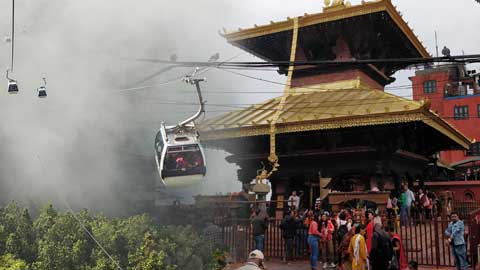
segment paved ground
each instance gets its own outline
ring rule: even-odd
[[[309,262],[303,261],[293,262],[292,264],[288,265],[279,261],[274,260],[276,261],[268,261],[266,262],[267,268],[267,270],[310,270],[310,267]],[[452,267],[440,268],[433,267],[431,268],[422,268],[422,267],[418,270],[431,270],[435,269],[442,270],[451,270],[456,269]],[[331,269],[333,268],[328,268]]]

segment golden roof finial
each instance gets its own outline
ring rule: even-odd
[[[325,4],[324,11],[332,11],[340,9],[347,7],[348,7],[349,2],[346,5],[345,0],[325,0],[324,2]]]
[[[332,7],[344,5],[344,0],[333,0],[332,5]]]

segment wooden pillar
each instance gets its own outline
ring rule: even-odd
[[[287,187],[287,183],[286,181],[276,180],[275,183],[275,187],[274,194],[276,194],[276,199],[274,196],[274,200],[280,201],[283,200],[287,200],[288,198],[288,194],[286,194]],[[284,214],[285,204],[282,202],[277,202],[275,210],[275,218],[278,219],[282,219]]]

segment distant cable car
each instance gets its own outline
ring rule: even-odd
[[[196,114],[180,123],[175,126],[167,126],[162,122],[155,139],[155,159],[162,186],[165,187],[182,187],[196,184],[202,181],[206,173],[206,161],[203,149],[200,142],[198,133],[193,122],[204,112],[204,102],[202,97],[199,83],[206,79],[197,79],[193,78],[194,74],[186,78],[185,81],[196,86],[200,102],[200,107]]]
[[[14,94],[18,93],[19,89],[18,88],[17,81],[9,77],[9,70],[7,70],[6,77],[8,81],[8,93],[13,94]]]
[[[40,98],[46,98],[47,96],[46,85],[47,83],[45,78],[42,78],[44,82],[44,85],[37,89],[39,99]]]

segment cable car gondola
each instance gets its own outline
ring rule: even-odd
[[[40,98],[46,98],[47,96],[46,85],[47,83],[45,78],[42,78],[44,82],[44,85],[37,89],[39,99]]]
[[[193,75],[186,78],[185,81],[196,86],[200,102],[200,108],[196,114],[180,123],[175,126],[167,126],[162,122],[155,139],[155,158],[157,167],[161,182],[161,187],[181,187],[188,186],[200,183],[206,174],[206,162],[204,152],[199,139],[199,135],[195,127],[194,121],[204,112],[204,103],[201,93],[199,83],[205,79],[193,79]]]
[[[7,70],[6,75],[8,82],[8,93],[11,94],[17,94],[19,90],[18,87],[17,81],[9,77],[9,71],[11,70]]]

